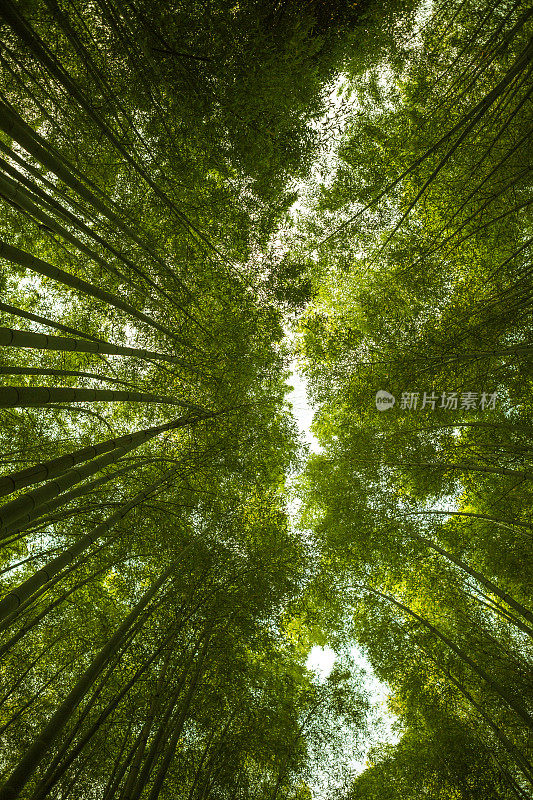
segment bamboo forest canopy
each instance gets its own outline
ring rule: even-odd
[[[0,576],[0,800],[420,800],[526,800],[533,797],[532,575],[533,319],[531,184],[533,9],[519,0],[292,0],[195,3],[190,0],[3,0],[0,4]],[[315,449],[304,445],[288,398],[293,360],[306,380],[314,411]],[[334,668],[322,679],[306,666],[311,648],[326,645],[336,653]],[[396,721],[389,737],[371,688],[377,678],[386,686],[388,711]]]

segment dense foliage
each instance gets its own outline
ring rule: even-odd
[[[313,187],[303,225],[315,247],[316,299],[299,321],[299,349],[319,411],[314,427],[323,449],[311,457],[302,484],[305,501],[304,523],[313,528],[323,556],[324,579],[348,605],[354,637],[364,646],[378,675],[390,684],[394,706],[405,728],[399,747],[374,750],[371,768],[353,783],[349,798],[502,798],[531,796],[531,733],[533,722],[532,649],[531,449],[533,442],[531,306],[531,114],[532,12],[522,4],[462,2],[444,5],[419,18],[419,31],[411,43],[403,34],[389,51],[397,54],[349,81],[356,98],[332,176]],[[377,405],[378,393],[390,403]]]
[[[0,5],[0,289],[0,475],[1,664],[0,668],[1,798],[131,800],[305,800],[315,787],[344,800],[506,799],[532,796],[531,572],[533,408],[531,402],[531,81],[533,12],[521,2],[465,0],[420,5],[415,2],[212,2],[5,0]],[[305,455],[286,398],[291,350],[284,333],[290,328],[317,412],[314,427],[320,451]],[[349,654],[355,642],[389,690],[389,709],[398,717],[399,743],[380,741],[363,672]],[[335,667],[323,682],[304,667],[311,645],[328,643],[339,654]],[[375,406],[380,389],[397,398],[386,411]],[[297,525],[289,513],[295,486],[302,502]],[[373,741],[364,769],[354,778],[354,763]]]

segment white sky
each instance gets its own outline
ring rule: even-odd
[[[392,729],[397,718],[388,711],[387,698],[390,690],[387,685],[379,681],[375,675],[371,665],[357,645],[355,643],[350,652],[357,666],[363,668],[366,672],[365,685],[370,695],[370,700],[374,709],[379,714],[379,739],[394,744],[399,741],[399,735]],[[311,433],[310,428],[313,417],[313,410],[309,404],[305,378],[298,373],[296,363],[291,362],[292,374],[288,383],[295,388],[286,396],[292,407],[293,413],[301,433],[313,452],[320,452],[320,446],[315,436]],[[310,651],[306,663],[307,668],[315,672],[319,680],[325,680],[333,668],[336,658],[335,652],[329,647],[314,646]],[[354,777],[366,768],[366,754],[360,759],[353,759],[350,764]],[[314,800],[320,800],[324,795],[324,783],[318,777],[316,785],[310,785]],[[289,504],[289,514],[297,512],[297,505]],[[350,748],[350,743],[348,738],[346,747]]]
[[[365,655],[355,643],[350,651],[356,665],[366,671],[365,685],[370,695],[370,700],[378,720],[374,738],[394,744],[399,741],[400,735],[392,728],[398,719],[388,711],[387,700],[390,690],[387,685],[379,681]],[[291,366],[292,373],[288,382],[294,389],[285,397],[292,406],[292,411],[304,441],[309,445],[311,452],[321,452],[321,447],[310,429],[314,413],[308,401],[305,378],[298,371],[296,362],[292,361]],[[339,135],[344,126],[347,112],[353,111],[357,101],[355,97],[348,97],[344,78],[341,74],[331,87],[329,112],[317,123],[318,127],[334,125]],[[318,680],[325,680],[331,671],[336,659],[336,653],[329,647],[316,646],[311,649],[306,662],[307,668],[315,672]],[[327,173],[335,174],[335,137],[332,136],[331,145],[321,156],[314,169],[311,181],[316,180],[319,173],[321,182],[327,181]],[[297,221],[299,213],[305,213],[305,183],[296,187],[299,191],[299,197],[290,210]],[[310,785],[314,800],[320,800],[329,793],[320,775],[314,784]],[[354,777],[366,768],[366,751],[361,759],[352,759],[350,765]],[[297,498],[289,504],[288,515],[296,515],[299,505]],[[348,755],[350,752],[350,742],[347,736],[346,746]],[[285,333],[288,340],[292,339],[291,332],[286,329]]]
[[[291,363],[292,374],[289,380],[289,385],[293,386],[293,390],[287,396],[287,400],[292,404],[292,410],[305,441],[310,447],[313,452],[319,452],[320,448],[319,444],[315,436],[311,433],[310,428],[314,413],[308,401],[307,391],[305,379],[302,375],[298,373],[296,362]]]

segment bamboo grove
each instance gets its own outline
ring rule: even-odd
[[[385,59],[348,82],[348,119],[332,172],[309,190],[309,212],[302,221],[306,235],[293,246],[303,248],[313,241],[316,297],[299,322],[299,350],[319,412],[314,427],[323,450],[311,457],[301,481],[305,524],[314,529],[323,556],[323,574],[316,588],[342,600],[347,627],[366,650],[377,674],[391,686],[391,702],[403,724],[401,742],[374,748],[368,769],[355,779],[347,798],[528,798],[532,793],[531,734],[533,724],[531,450],[533,439],[531,394],[532,312],[531,298],[532,10],[526,3],[443,3],[419,16],[416,36],[398,27]],[[390,400],[378,408],[376,394]]]
[[[525,800],[533,795],[532,566],[531,177],[533,11],[518,0],[276,2],[4,0],[0,3],[0,531],[2,591],[0,602],[0,800],[174,800],[307,800],[314,795],[342,800]],[[292,357],[297,357],[313,397],[318,453],[302,448],[286,397]],[[364,673],[349,654],[356,644],[389,690],[389,708],[397,717],[397,742],[382,740]],[[304,665],[314,644],[332,646],[338,658],[328,678],[319,681]],[[380,389],[397,398],[385,411],[375,406]],[[301,510],[288,503],[296,490]]]

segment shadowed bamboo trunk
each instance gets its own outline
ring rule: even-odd
[[[64,774],[71,764],[79,755],[94,735],[109,716],[118,706],[121,701],[140,678],[169,644],[175,635],[174,629],[156,649],[148,659],[143,663],[115,697],[107,705],[86,733],[79,740],[62,761],[60,756],[65,754],[64,750],[58,754],[32,794],[31,800],[43,800],[57,782]],[[147,726],[149,731],[148,720],[152,720],[157,710],[160,698],[159,694],[162,690],[166,668],[165,665],[161,671],[157,690],[152,699],[153,714],[149,716],[141,732],[141,737]],[[172,651],[169,647],[165,664],[168,665]]]
[[[39,512],[40,506],[45,503],[49,504],[60,497],[63,492],[118,460],[136,446],[130,444],[107,453],[79,467],[74,468],[64,473],[43,486],[25,493],[17,498],[6,503],[0,508],[0,540],[8,538],[11,534],[14,525],[20,521],[26,520],[34,511]]]
[[[139,390],[139,387],[127,381],[100,374],[75,370],[69,370],[40,367],[22,367],[13,365],[7,366],[0,366],[0,375],[21,375],[34,376],[49,375],[59,379],[70,377],[85,378],[126,387],[133,390]]]
[[[464,561],[458,558],[451,553],[429,539],[418,534],[413,531],[408,531],[407,536],[432,549],[457,566],[467,574],[477,580],[494,594],[506,603],[517,613],[529,622],[533,622],[533,613],[528,609],[518,602],[506,592],[502,591],[499,587],[481,573],[471,567]]]
[[[166,569],[143,595],[115,633],[94,659],[49,720],[40,734],[21,759],[18,765],[0,790],[0,800],[16,800],[44,757],[65,726],[111,656],[119,645],[131,626],[170,576],[174,568],[173,565]]]
[[[163,425],[155,426],[129,434],[103,441],[95,445],[91,445],[72,452],[0,478],[0,495],[4,495],[29,485],[56,477],[76,465],[100,455],[118,448],[132,446],[132,449],[161,433],[181,427],[188,422],[184,417]]]
[[[5,531],[6,535],[10,535],[21,533],[30,527],[35,527],[31,524],[36,520],[38,525],[46,524],[46,515],[50,512],[55,511],[68,503],[72,500],[91,493],[96,488],[142,465],[134,462],[124,467],[104,476],[85,483],[81,486],[78,486],[72,490],[59,495],[47,503],[42,503],[35,509],[20,517],[13,523],[6,526]]]
[[[161,477],[139,492],[129,501],[122,506],[104,522],[82,537],[70,547],[44,567],[39,570],[0,601],[0,621],[12,613],[27,599],[73,561],[76,557],[85,551],[99,538],[109,533],[115,526],[131,510],[145,500],[147,496],[164,483],[177,471],[176,467],[164,473]]]
[[[515,761],[526,778],[529,783],[533,786],[533,769],[531,764],[528,760],[513,742],[508,738],[504,732],[461,683],[436,659],[424,648],[418,644],[421,650],[458,690],[487,723],[495,735],[499,740]]]
[[[533,719],[526,709],[511,696],[504,686],[494,679],[467,654],[464,649],[455,644],[450,638],[425,618],[418,614],[409,607],[387,594],[367,585],[355,585],[355,588],[365,589],[392,603],[403,612],[416,619],[438,638],[482,679],[497,695],[503,699],[529,729],[533,731]]]
[[[0,310],[8,314],[32,321],[44,326],[69,334],[73,336],[92,341],[105,345],[105,341],[79,330],[54,321],[49,318],[29,312],[17,307],[12,306],[8,304],[0,302]],[[32,374],[21,372],[17,374]]]
[[[199,656],[196,668],[192,677],[187,694],[182,704],[176,720],[173,724],[173,731],[170,739],[164,751],[162,761],[149,794],[147,800],[157,800],[162,788],[169,768],[177,747],[198,682],[203,670],[205,657],[211,641],[211,637],[210,630],[208,630],[205,641]],[[137,800],[138,794],[133,794],[132,800]]]
[[[114,355],[120,355],[136,357],[145,360],[153,359],[166,361],[170,363],[179,365],[184,363],[177,357],[143,349],[97,342],[36,333],[3,327],[0,327],[0,347],[13,347],[52,350],[63,352],[98,353]]]
[[[203,411],[199,406],[167,396],[162,396],[146,393],[121,390],[101,389],[92,389],[76,387],[67,387],[63,388],[35,386],[0,386],[0,408],[21,407],[41,407],[49,404],[69,402],[140,402],[173,405],[198,411]]]
[[[92,297],[126,313],[130,316],[158,330],[188,349],[199,349],[175,336],[173,332],[137,309],[129,303],[114,295],[60,269],[32,255],[10,245],[4,241],[0,240],[0,257],[31,270],[36,273],[53,279],[88,296]],[[93,254],[92,258],[100,262]]]
[[[175,301],[169,293],[152,279],[132,261],[114,247],[94,230],[88,226],[78,217],[58,202],[50,195],[45,192],[35,183],[19,172],[4,160],[0,158],[0,167],[6,171],[17,181],[30,189],[30,197],[36,202],[59,215],[68,222],[72,224],[103,247],[130,268],[137,277],[150,286],[171,305],[175,307]],[[113,266],[107,264],[107,268],[125,283],[136,288],[133,279],[123,274]],[[77,205],[83,216],[89,216],[71,198],[67,198],[70,205]],[[9,157],[16,160],[16,154],[6,148]],[[37,172],[35,176],[46,183],[44,177]],[[29,165],[23,162],[24,169],[28,169]],[[53,187],[54,193],[58,191],[57,187]]]
[[[38,61],[48,70],[50,74],[64,86],[71,98],[72,97],[94,122],[124,159],[139,175],[152,190],[157,197],[166,205],[179,224],[192,234],[225,261],[225,257],[203,232],[196,227],[185,214],[181,211],[167,194],[151,177],[149,173],[132,155],[130,151],[124,146],[104,120],[99,116],[67,72],[60,63],[43,45],[42,41],[29,24],[20,14],[10,0],[5,0],[0,10],[1,15],[17,35],[22,39]]]

